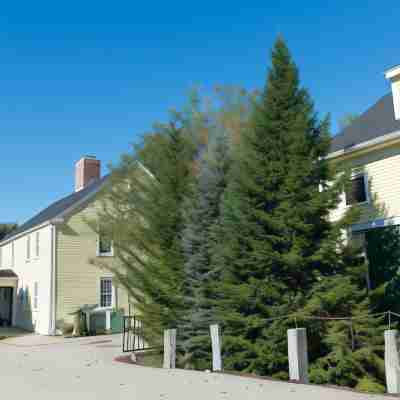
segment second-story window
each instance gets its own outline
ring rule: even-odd
[[[353,176],[346,188],[346,205],[352,205],[357,204],[364,203],[368,201],[367,185],[367,178],[365,174],[358,174]]]
[[[98,235],[97,246],[98,246],[97,251],[97,255],[100,256],[113,256],[113,241],[106,235],[100,231]]]
[[[29,260],[30,260],[31,254],[31,240],[30,235],[27,236],[26,247],[26,259]]]
[[[39,257],[40,253],[40,232],[36,232],[35,239],[36,239],[35,242],[35,256],[38,257]]]

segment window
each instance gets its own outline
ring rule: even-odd
[[[27,236],[26,249],[26,259],[29,260],[30,260],[31,251],[30,247],[31,247],[30,239],[30,235]]]
[[[113,244],[111,239],[105,235],[100,232],[98,236],[98,245],[97,254],[100,256],[113,256]]]
[[[40,232],[36,232],[35,239],[36,239],[35,242],[35,256],[38,257],[39,257],[40,251]]]
[[[346,205],[351,205],[356,204],[363,203],[368,201],[367,186],[367,178],[365,174],[357,174],[352,177],[351,181],[346,189]]]
[[[38,309],[38,282],[34,282],[34,286],[33,301],[33,309],[36,310]]]
[[[111,307],[112,305],[112,278],[102,278],[100,282],[100,306],[103,307]]]

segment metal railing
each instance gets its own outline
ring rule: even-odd
[[[153,349],[145,342],[144,332],[144,328],[143,321],[137,316],[123,316],[123,352],[133,352],[146,350]]]

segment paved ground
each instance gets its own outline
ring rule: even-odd
[[[0,337],[13,337],[17,336],[26,335],[27,333],[27,331],[18,328],[10,327],[0,327]]]
[[[315,400],[319,399],[328,400],[380,400],[388,397],[352,393],[314,386],[299,385],[236,377],[228,375],[176,370],[155,369],[120,363],[113,361],[114,357],[121,354],[120,345],[120,335],[74,339],[52,338],[34,335],[29,335],[0,341],[0,376],[1,398],[8,399],[21,399],[25,398],[45,400],[71,400],[115,400],[119,399],[142,400],[212,400],[216,399],[233,400]]]

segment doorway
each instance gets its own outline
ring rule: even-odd
[[[0,287],[0,327],[8,326],[12,326],[12,318],[13,300],[14,288],[10,287]]]

